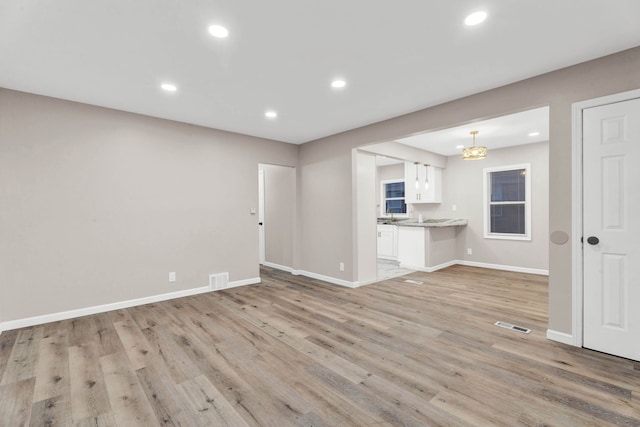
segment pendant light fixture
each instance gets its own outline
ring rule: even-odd
[[[470,147],[464,148],[462,152],[463,158],[465,160],[476,160],[485,159],[487,156],[487,148],[484,146],[475,146],[475,137],[479,132],[476,130],[469,132],[473,137],[473,145]]]
[[[420,183],[419,185],[418,171],[418,168],[420,164],[420,162],[414,162],[414,163],[416,167],[415,184],[416,191],[417,189],[418,191]]]
[[[425,185],[425,191],[427,191],[429,187],[428,174],[428,170],[429,164],[424,164],[425,168],[425,182],[424,187]]]

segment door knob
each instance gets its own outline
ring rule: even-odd
[[[587,238],[587,242],[591,245],[597,245],[599,243],[599,239],[598,238],[594,236],[591,236]]]

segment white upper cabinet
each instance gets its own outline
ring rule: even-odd
[[[405,162],[405,203],[442,203],[442,168],[431,166],[426,167],[423,163],[416,164],[409,162]],[[428,189],[425,185],[428,180]]]

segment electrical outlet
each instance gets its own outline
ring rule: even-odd
[[[472,248],[467,248],[467,253],[468,255],[472,255],[473,251],[472,253]]]
[[[452,211],[457,211],[457,205],[453,204],[455,205],[452,205]]]
[[[339,265],[339,269],[340,271],[344,271],[345,269],[345,267],[344,262],[340,262]]]
[[[176,272],[169,272],[169,282],[175,282],[176,280]]]

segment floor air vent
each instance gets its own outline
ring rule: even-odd
[[[404,280],[404,282],[414,284],[421,285],[419,284],[424,284],[424,282],[415,280],[407,279],[408,280]]]
[[[229,277],[229,273],[220,273],[218,274],[213,274],[209,275],[209,286],[212,291],[224,289],[228,287]]]
[[[532,331],[530,329],[510,324],[505,322],[499,321],[498,321],[494,324],[497,326],[508,329],[527,334],[528,334]]]

